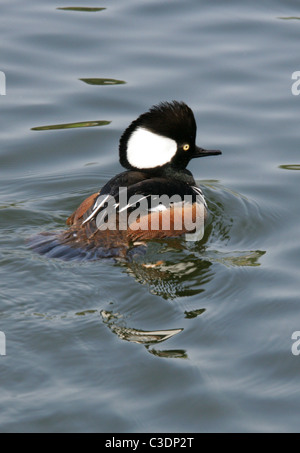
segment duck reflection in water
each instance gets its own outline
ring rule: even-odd
[[[181,297],[190,297],[204,293],[207,286],[213,279],[216,273],[220,273],[220,266],[228,268],[239,267],[255,267],[260,265],[259,260],[266,252],[258,250],[246,251],[232,251],[220,252],[209,247],[204,240],[201,243],[189,244],[183,240],[175,239],[157,243],[149,243],[146,250],[139,249],[133,252],[132,258],[120,263],[127,273],[139,283],[148,287],[150,293],[160,296],[167,300],[171,300]]]
[[[120,339],[135,343],[142,344],[145,346],[149,353],[159,357],[172,358],[187,358],[187,354],[185,350],[180,349],[172,350],[158,350],[153,348],[153,345],[163,342],[182,332],[183,328],[152,331],[148,331],[127,327],[121,314],[114,314],[114,312],[102,310],[101,314],[103,321],[110,329],[113,333],[117,335]]]

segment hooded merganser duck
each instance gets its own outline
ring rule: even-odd
[[[109,250],[124,249],[147,240],[185,235],[196,233],[183,222],[176,224],[175,219],[191,217],[193,228],[198,219],[203,226],[207,218],[208,210],[202,191],[197,185],[191,172],[186,168],[192,158],[222,154],[217,150],[206,150],[196,146],[196,124],[193,112],[185,103],[174,101],[159,104],[140,116],[125,130],[120,140],[119,152],[120,162],[127,170],[114,177],[98,192],[87,198],[67,220],[70,229],[60,235],[59,241],[69,246],[88,250],[102,249]],[[168,216],[168,222],[163,222]]]

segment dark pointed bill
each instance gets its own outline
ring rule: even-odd
[[[208,150],[201,148],[197,146],[195,147],[195,151],[193,155],[193,158],[209,156],[217,155],[221,155],[223,153],[219,150]]]

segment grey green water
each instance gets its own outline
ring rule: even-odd
[[[268,0],[264,2],[217,1],[97,0],[90,2],[73,1],[3,0],[1,6],[0,70],[6,74],[6,95],[0,96],[0,331],[6,335],[6,356],[0,356],[0,432],[274,432],[299,431],[300,388],[299,384],[300,358],[292,333],[300,331],[299,224],[300,153],[299,130],[300,97],[292,93],[294,71],[300,71],[299,50],[300,28],[300,4],[294,0]],[[63,229],[65,220],[83,199],[100,188],[111,177],[121,171],[117,154],[119,137],[130,122],[156,102],[175,99],[185,101],[194,110],[198,126],[197,142],[202,147],[223,149],[223,156],[194,161],[190,168],[205,193],[212,215],[204,240],[198,244],[173,241],[151,244],[146,255],[130,262],[98,261],[69,262],[33,254],[25,241],[36,233]],[[163,263],[159,268],[150,265],[160,259]]]

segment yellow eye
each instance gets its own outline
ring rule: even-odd
[[[184,152],[185,151],[188,151],[190,149],[190,145],[189,144],[185,144],[183,147]]]

